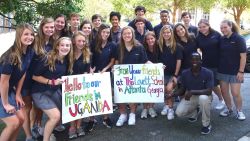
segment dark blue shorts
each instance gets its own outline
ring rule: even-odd
[[[21,109],[17,106],[15,98],[15,92],[13,91],[9,93],[8,96],[8,100],[9,104],[15,107],[16,108],[16,112],[17,111]],[[10,113],[12,114],[7,113],[3,106],[1,96],[0,99],[0,118],[4,118],[9,117],[15,115],[15,113]]]

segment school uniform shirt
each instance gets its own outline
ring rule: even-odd
[[[159,61],[159,50],[158,48],[157,50],[158,46],[155,51],[156,52],[152,52],[147,49],[146,48],[146,53],[149,61],[151,61],[153,63],[158,63]]]
[[[73,73],[74,75],[79,74],[83,74],[87,72],[87,74],[90,70],[90,63],[84,63],[83,60],[83,54],[81,54],[81,55],[78,59],[74,61],[73,69]]]
[[[218,71],[219,73],[233,75],[237,75],[240,65],[240,53],[246,53],[246,43],[243,37],[237,33],[232,33],[232,34],[229,38],[225,37],[226,36],[221,37],[220,44],[220,55]]]
[[[22,90],[26,89],[24,90],[30,90],[32,86],[33,82],[32,84],[33,81],[32,78],[33,72],[37,65],[41,63],[42,63],[42,59],[44,59],[44,57],[39,56],[36,54],[35,53],[35,52],[32,48],[33,52],[31,59],[30,65],[27,71],[25,80],[24,81],[22,89]],[[44,48],[46,53],[46,54],[50,51],[51,51],[53,47],[52,43],[47,43],[49,44],[46,44]]]
[[[55,63],[55,70],[53,71],[50,70],[48,65],[47,64],[47,59],[48,58],[44,59],[34,68],[33,76],[41,76],[45,77],[45,78],[50,80],[55,79],[55,80],[64,76],[68,74],[67,72],[68,66],[68,60],[65,58],[63,62],[57,60]],[[32,93],[43,92],[47,91],[48,90],[53,90],[53,91],[58,89],[62,87],[60,85],[54,86],[41,83],[34,81],[32,87]]]
[[[201,67],[199,74],[196,76],[192,73],[191,68],[184,70],[181,75],[181,82],[182,86],[188,90],[201,90],[211,88],[215,87],[214,86],[214,79],[213,72],[208,69]]]
[[[143,64],[147,62],[148,60],[148,59],[145,49],[142,45],[137,45],[139,46],[135,46],[129,51],[125,48],[124,52],[123,59],[119,64]],[[120,51],[118,53],[119,55],[117,56],[120,56]],[[117,58],[118,60],[120,59],[118,58]]]
[[[98,32],[94,27],[91,32],[92,38],[91,40],[94,41],[97,35]]]
[[[174,53],[172,53],[170,48],[165,46],[164,46],[163,50],[164,51],[159,53],[159,61],[165,65],[166,67],[166,69],[164,69],[164,75],[174,75],[176,68],[177,59],[178,60],[182,60],[183,58],[182,48],[178,43],[176,46],[176,49]]]
[[[145,19],[145,30],[153,31],[153,27],[150,21],[149,21]],[[135,19],[133,20],[130,22],[129,22],[128,26],[132,27],[135,31],[136,30],[135,21]]]
[[[135,39],[137,40],[142,44],[143,44],[146,31],[145,29],[143,33],[144,34],[140,34],[136,29],[135,32]]]
[[[118,31],[114,32],[113,32],[111,27],[111,36],[112,42],[117,43],[115,44],[119,43],[121,35],[121,28],[119,27]]]
[[[19,81],[23,76],[28,69],[29,66],[32,58],[33,53],[34,53],[31,48],[32,47],[28,47],[25,54],[22,54],[21,59],[22,63],[21,67],[21,71],[18,67],[18,65],[15,65],[11,63],[9,59],[7,59],[5,60],[7,61],[2,64],[0,64],[0,70],[1,74],[3,74],[10,75],[9,84],[9,92],[15,88],[17,88],[17,85]],[[10,57],[9,55],[8,57]]]
[[[190,39],[186,42],[181,41],[177,42],[182,46],[183,56],[181,68],[183,70],[191,67],[191,55],[193,52],[197,52],[197,45],[195,39],[196,38],[191,37],[191,39]]]
[[[212,68],[218,68],[219,52],[220,40],[221,36],[219,32],[215,31],[211,31],[208,35],[205,35],[199,32],[197,38],[196,36],[197,46],[202,52],[202,65],[203,67]]]
[[[159,39],[160,35],[160,31],[161,29],[164,25],[161,23],[157,25],[154,27],[154,32],[156,36],[157,39]],[[174,25],[169,23],[167,25],[171,26],[172,30],[174,27]]]
[[[115,43],[111,42],[107,42],[104,48],[101,48],[101,53],[97,52],[95,49],[95,43],[94,45],[93,43],[91,48],[93,56],[92,57],[92,65],[90,66],[95,67],[96,67],[95,72],[103,71],[101,70],[106,67],[110,62],[112,58],[116,58],[116,53],[117,47]],[[106,71],[110,71],[112,69],[110,68]]]
[[[197,36],[198,32],[198,28],[196,26],[190,25],[188,29],[188,32],[194,35],[195,36]]]

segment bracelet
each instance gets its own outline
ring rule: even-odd
[[[49,83],[49,78],[47,81],[47,86]]]
[[[241,71],[238,71],[238,72],[243,74],[245,72]]]
[[[55,79],[52,79],[52,84],[54,87],[55,83]]]

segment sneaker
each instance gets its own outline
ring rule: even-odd
[[[227,117],[233,113],[233,111],[232,110],[228,110],[226,107],[224,110],[220,112],[220,116],[223,117]]]
[[[65,129],[64,125],[60,124],[61,125],[56,126],[54,130],[58,132],[61,132],[65,130]]]
[[[150,118],[154,118],[157,117],[157,113],[156,112],[153,108],[149,108],[149,115],[152,117]]]
[[[119,117],[118,122],[117,120],[116,126],[121,127],[119,126],[123,126],[124,122],[128,121],[127,120],[127,114],[121,114]]]
[[[201,111],[199,107],[197,107],[197,113],[194,117],[190,117],[189,116],[188,121],[192,123],[197,121],[200,113],[201,113]]]
[[[216,105],[215,109],[220,110],[224,108],[225,107],[225,103],[222,99],[222,101],[218,101],[220,102]]]
[[[77,132],[78,136],[84,136],[85,134],[85,133],[82,127],[81,127],[77,129]]]
[[[168,120],[170,120],[174,119],[174,112],[173,108],[170,108],[168,111],[167,116]]]
[[[167,106],[169,105],[165,105],[163,108],[162,112],[161,110],[161,115],[167,115],[169,107]]]
[[[103,121],[103,125],[104,125],[108,128],[112,128],[112,120],[111,122],[110,118],[105,119]]]
[[[142,119],[146,119],[147,117],[147,109],[143,109],[141,113],[141,117]]]
[[[69,139],[77,138],[77,134],[75,129],[74,128],[70,128],[72,129],[69,129],[68,136],[69,134]]]
[[[246,118],[243,112],[241,111],[237,111],[236,117],[237,119],[242,121],[246,119]]]
[[[87,124],[86,128],[85,126],[85,131],[88,132],[89,132],[93,131],[94,127],[94,121],[89,121]]]
[[[50,136],[49,141],[56,141],[56,138],[54,134],[52,133]]]
[[[130,113],[129,116],[128,125],[135,125],[136,121],[136,115],[134,113]]]
[[[203,127],[201,130],[201,134],[205,135],[210,133],[212,128],[212,126],[210,125],[206,126],[208,127]]]
[[[43,136],[43,133],[44,129],[43,128],[36,125],[35,124],[31,130],[32,136],[34,139],[38,139],[39,137]]]

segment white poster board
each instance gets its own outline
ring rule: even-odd
[[[108,114],[113,113],[112,99],[111,86],[110,75],[109,71],[104,73],[84,74],[78,75],[64,76],[61,78],[65,81],[62,85],[62,122],[65,123],[86,117],[94,116],[97,115]]]
[[[139,64],[119,65],[115,65],[114,68],[114,97],[115,103],[160,103],[164,102],[164,77],[163,64],[159,63],[160,64]]]

